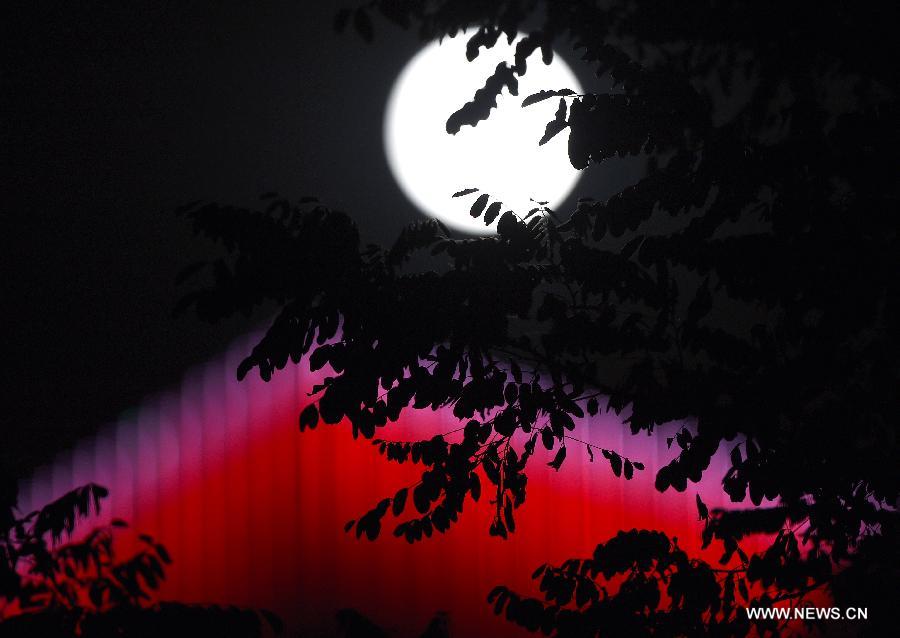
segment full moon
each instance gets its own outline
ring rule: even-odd
[[[482,218],[472,218],[469,212],[474,196],[453,198],[452,193],[468,188],[477,188],[521,216],[537,205],[533,201],[546,201],[551,208],[559,204],[571,191],[581,174],[569,164],[565,130],[542,146],[537,145],[547,124],[554,117],[560,98],[553,98],[522,108],[523,98],[542,90],[570,89],[580,94],[582,90],[572,70],[555,54],[550,65],[542,63],[539,49],[529,57],[527,71],[519,80],[518,96],[513,96],[504,88],[489,118],[473,127],[466,125],[454,136],[446,132],[446,119],[472,98],[501,60],[512,63],[517,39],[509,45],[503,35],[491,49],[482,49],[475,61],[467,62],[465,54],[468,34],[429,43],[409,61],[394,83],[387,105],[384,126],[385,150],[389,166],[402,191],[423,212],[440,220],[452,228],[469,233],[493,234],[497,221],[486,227]]]

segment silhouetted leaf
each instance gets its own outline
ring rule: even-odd
[[[566,457],[566,446],[561,446],[557,452],[554,458],[548,465],[557,471],[560,469]]]
[[[699,520],[708,520],[709,516],[709,512],[707,506],[703,502],[698,494],[696,494],[696,504],[698,512]]]
[[[573,95],[575,93],[570,89],[562,89],[560,90],[542,90],[526,97],[522,102],[521,106],[524,107],[540,102],[552,97]]]
[[[560,132],[566,128],[567,124],[564,120],[551,120],[546,126],[544,134],[539,141],[539,145],[543,145],[554,137]]]
[[[514,518],[512,501],[507,497],[505,501],[503,512],[504,512],[504,519],[507,529],[511,532],[515,532],[515,522]]]
[[[512,95],[518,95],[518,81],[512,67],[504,62],[499,62],[492,74],[486,81],[484,86],[477,90],[472,100],[450,115],[446,123],[446,131],[451,134],[457,134],[463,125],[475,126],[478,122],[488,118],[491,110],[497,106],[497,99],[503,88],[507,88]]]
[[[162,561],[167,564],[170,564],[172,561],[171,557],[164,545],[157,543],[155,546],[157,553]]]
[[[566,119],[566,105],[565,100],[561,98],[554,119],[547,124],[544,134],[540,140],[538,145],[543,145],[568,126]],[[542,205],[546,205],[545,201]]]
[[[319,415],[318,410],[315,404],[310,404],[304,408],[299,417],[299,429],[302,431],[308,428],[312,429],[317,426],[319,419]]]
[[[407,498],[408,490],[407,488],[399,489],[392,500],[392,512],[394,516],[399,516],[403,512]]]
[[[550,428],[545,428],[541,430],[541,435],[542,443],[547,450],[552,450],[554,446],[555,442],[554,434]]]
[[[481,485],[479,476],[472,472],[469,476],[470,481],[469,486],[473,500],[478,501],[480,497],[481,491]]]
[[[497,218],[499,214],[501,209],[502,203],[495,201],[490,204],[485,212],[484,217],[484,224],[489,225]]]
[[[470,209],[470,215],[475,218],[479,217],[484,210],[489,198],[489,194],[481,194],[475,201],[472,205]]]
[[[609,462],[613,472],[617,477],[621,476],[622,470],[622,459],[618,454],[614,453],[610,453],[608,457]]]

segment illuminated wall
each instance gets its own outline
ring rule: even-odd
[[[492,510],[485,498],[473,508],[468,504],[461,522],[445,534],[412,546],[390,535],[392,518],[380,539],[372,543],[343,533],[343,524],[419,477],[415,466],[387,463],[367,441],[353,441],[348,428],[321,426],[312,432],[298,433],[297,415],[312,381],[295,366],[278,373],[268,385],[252,375],[239,384],[233,371],[255,339],[249,338],[234,346],[224,357],[188,374],[178,390],[155,397],[41,471],[23,485],[20,505],[26,512],[75,486],[92,481],[108,486],[112,493],[101,520],[119,516],[165,543],[175,560],[162,596],[181,600],[267,607],[281,614],[293,627],[319,635],[332,628],[335,609],[352,606],[399,635],[418,635],[435,611],[449,612],[454,636],[529,635],[494,616],[484,597],[494,585],[502,583],[533,593],[531,571],[543,562],[590,554],[594,546],[620,529],[655,528],[677,536],[682,547],[696,550],[700,531],[694,499],[698,491],[710,507],[725,505],[719,483],[726,464],[719,455],[701,486],[690,485],[687,492],[658,494],[652,486],[656,469],[674,455],[661,436],[632,438],[613,415],[602,415],[580,424],[574,436],[615,449],[647,466],[631,482],[616,478],[599,454],[593,464],[579,446],[573,446],[559,474],[544,464],[538,453],[529,470],[528,499],[517,515],[517,531],[506,541],[487,536]],[[381,438],[403,440],[426,438],[459,426],[447,412],[411,412],[409,419],[379,431]]]

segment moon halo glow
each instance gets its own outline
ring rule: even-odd
[[[582,90],[572,70],[555,54],[550,65],[542,64],[539,50],[528,58],[527,72],[519,78],[519,96],[512,96],[505,87],[489,117],[474,127],[465,126],[455,135],[447,134],[445,126],[449,115],[468,102],[501,60],[512,62],[517,39],[509,45],[503,35],[491,49],[482,49],[475,61],[469,62],[464,57],[468,35],[462,34],[425,45],[405,66],[394,83],[388,100],[384,123],[384,144],[389,167],[404,194],[424,213],[440,220],[453,229],[470,233],[485,234],[494,232],[496,221],[487,227],[482,219],[469,216],[470,197],[450,198],[453,193],[469,187],[491,194],[491,201],[502,201],[504,210],[511,209],[521,215],[536,205],[530,200],[547,201],[551,208],[562,202],[578,181],[580,174],[568,161],[567,136],[564,131],[540,147],[538,142],[557,108],[559,99],[550,99],[522,108],[521,103],[524,98],[541,90],[570,89],[580,94]]]

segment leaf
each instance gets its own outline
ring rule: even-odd
[[[568,126],[566,119],[566,105],[565,100],[561,98],[554,119],[546,125],[544,136],[539,140],[539,146],[547,142]],[[547,205],[545,202],[540,205]]]
[[[623,467],[623,473],[626,480],[631,480],[633,476],[633,466],[631,460],[625,459]]]
[[[521,105],[523,108],[556,96],[566,96],[576,94],[572,89],[562,89],[560,90],[542,90],[526,97],[523,101]]]
[[[506,527],[502,521],[497,517],[493,522],[489,530],[489,534],[492,536],[499,536],[505,539],[509,538],[508,537],[508,533]]]
[[[554,441],[555,437],[551,429],[546,427],[541,430],[541,435],[542,443],[547,450],[552,450],[554,445]]]
[[[467,195],[478,191],[478,188],[466,188],[456,192],[451,197],[455,198]]]
[[[392,513],[395,517],[401,515],[404,509],[408,493],[408,488],[400,488],[392,499]]]
[[[366,535],[369,541],[374,541],[378,537],[381,528],[381,524],[379,519],[373,519],[367,526],[365,530]]]
[[[518,398],[519,388],[517,384],[512,382],[506,384],[504,391],[504,398],[509,405],[514,404]]]
[[[470,214],[474,219],[480,216],[484,210],[489,198],[489,194],[481,194],[475,201],[472,205],[470,209]]]
[[[559,470],[566,457],[566,446],[561,446],[552,462],[549,462],[548,465],[557,471]]]
[[[330,345],[324,345],[316,348],[309,357],[309,366],[311,373],[318,370],[325,366],[328,361],[330,352]]]
[[[622,470],[622,459],[618,454],[614,453],[610,453],[608,457],[611,467],[614,473],[617,477],[621,476]]]
[[[510,532],[515,532],[515,524],[513,512],[513,505],[511,500],[507,496],[505,500],[504,511],[504,518],[507,527]]]
[[[479,122],[488,118],[491,110],[497,106],[497,99],[505,86],[511,95],[518,95],[518,79],[513,68],[505,62],[499,62],[494,72],[485,82],[484,86],[476,91],[472,99],[448,117],[445,127],[448,134],[457,134],[463,125],[475,126]]]
[[[590,416],[594,416],[599,412],[599,407],[598,400],[593,397],[587,401],[587,411]]]
[[[308,428],[313,429],[317,426],[319,419],[319,415],[318,410],[315,404],[311,404],[304,408],[299,417],[299,429],[302,431]]]
[[[496,219],[499,214],[501,209],[502,203],[498,201],[493,202],[487,209],[484,216],[484,224],[489,225]]]
[[[413,501],[417,511],[421,514],[425,514],[429,511],[431,502],[428,489],[424,483],[420,483],[413,489]]]
[[[577,607],[582,607],[592,600],[596,598],[598,594],[596,587],[593,582],[585,579],[578,581],[575,597],[575,602]]]
[[[474,473],[470,473],[469,482],[469,487],[473,500],[477,502],[479,500],[481,493],[481,483],[478,474]]]
[[[742,460],[740,449],[740,444],[737,444],[732,450],[730,455],[730,459],[733,466],[736,467],[741,464]]]
[[[156,551],[160,558],[167,564],[171,564],[172,560],[170,555],[166,548],[161,544],[156,543],[155,547]]]
[[[700,494],[696,494],[696,504],[698,512],[699,518],[698,520],[708,520],[709,516],[709,512],[707,507],[701,499],[699,495]]]
[[[565,128],[566,128],[567,124],[565,121],[553,120],[546,125],[545,132],[541,139],[539,141],[539,146],[543,145],[554,137]]]
[[[86,486],[88,491],[93,497],[96,511],[99,512],[99,505],[100,499],[107,498],[109,495],[109,491],[106,487],[92,483],[90,483]]]
[[[487,603],[493,603],[498,596],[505,595],[508,590],[507,588],[501,585],[502,586],[495,586],[489,593],[487,597]]]
[[[568,413],[561,411],[555,411],[551,413],[550,418],[552,428],[555,434],[559,436],[563,435],[564,430],[573,431],[575,428],[575,423]]]
[[[510,370],[516,383],[522,384],[522,372],[520,367],[514,359],[510,364]]]

